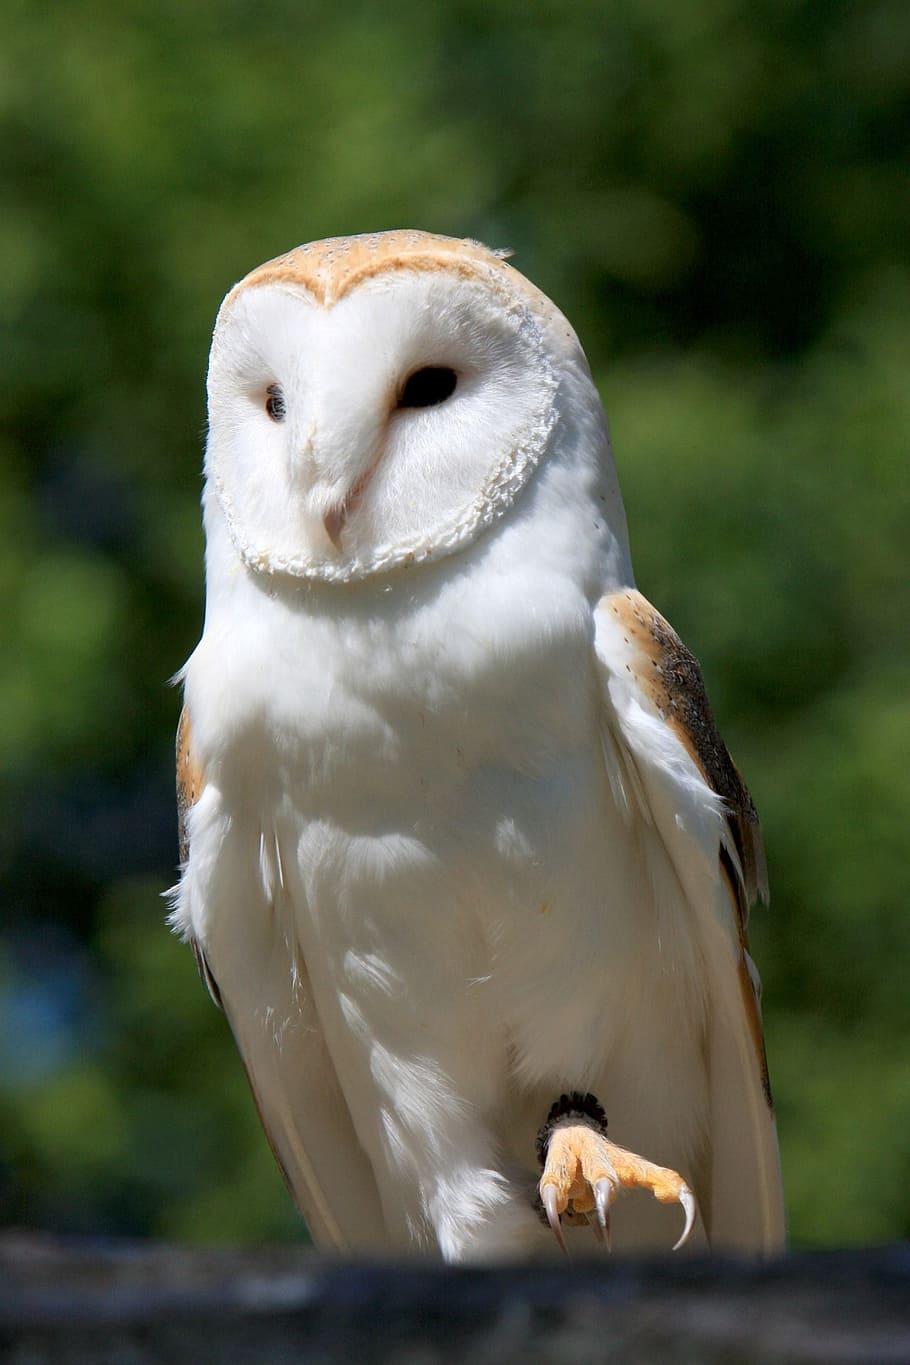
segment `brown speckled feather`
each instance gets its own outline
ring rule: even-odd
[[[204,771],[193,754],[191,725],[188,709],[184,706],[179,719],[176,740],[176,792],[178,823],[178,844],[181,864],[185,866],[189,857],[188,813],[200,798],[205,786]],[[199,973],[213,1000],[219,1008],[223,1007],[219,989],[199,944],[194,938],[189,938],[190,944]]]
[[[184,705],[179,719],[176,738],[176,785],[179,852],[181,863],[186,864],[189,854],[189,841],[187,823],[188,812],[196,804],[205,786],[205,778],[201,766],[196,760],[191,747],[191,725],[188,710]]]
[[[757,811],[749,792],[720,735],[711,710],[698,662],[666,621],[639,591],[627,588],[604,599],[601,605],[614,616],[632,653],[628,667],[645,696],[682,743],[712,789],[724,798],[731,843],[739,863],[738,869],[729,849],[720,846],[721,873],[734,909],[741,950],[738,971],[741,996],[768,1106],[773,1109],[758,991],[749,966],[747,924],[750,902],[758,896],[767,901],[768,894],[766,864]]]
[[[637,650],[639,661],[636,677],[643,691],[687,749],[713,790],[725,799],[732,840],[741,865],[745,896],[741,920],[745,927],[745,909],[756,896],[767,899],[767,871],[757,812],[750,794],[717,729],[698,662],[659,612],[636,589],[626,589],[607,598],[604,604],[622,626],[626,640]]]

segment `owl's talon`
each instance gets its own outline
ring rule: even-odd
[[[611,1142],[606,1138],[606,1119],[602,1108],[593,1095],[563,1095],[552,1108],[537,1141],[543,1172],[538,1190],[547,1220],[561,1247],[566,1250],[561,1227],[561,1215],[570,1215],[570,1221],[593,1223],[595,1235],[610,1246],[610,1209],[620,1188],[648,1189],[661,1203],[680,1202],[685,1215],[684,1231],[672,1249],[677,1250],[687,1242],[695,1222],[696,1204],[692,1191],[676,1171],[659,1166]]]
[[[683,1232],[673,1247],[673,1251],[680,1249],[686,1242],[693,1228],[696,1214],[696,1204],[693,1192],[684,1184],[678,1193],[678,1201],[685,1211],[685,1224]]]
[[[591,1222],[595,1238],[598,1243],[606,1247],[607,1251],[612,1251],[612,1242],[609,1209],[602,1212],[598,1201],[597,1215]]]
[[[614,1193],[614,1186],[612,1181],[606,1177],[595,1181],[594,1187],[597,1221],[605,1233],[609,1225],[609,1212]]]
[[[547,1217],[550,1226],[562,1251],[567,1254],[567,1249],[562,1230],[558,1205],[559,1199],[557,1191],[554,1185],[550,1184],[540,1189],[540,1195]]]

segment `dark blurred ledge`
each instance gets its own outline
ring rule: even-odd
[[[306,1249],[279,1247],[239,1250],[208,1250],[149,1243],[87,1241],[13,1232],[0,1235],[0,1360],[11,1365],[171,1365],[178,1361],[264,1364],[321,1362],[392,1362],[396,1365],[482,1365],[512,1361],[588,1365],[607,1360],[625,1365],[769,1365],[906,1365],[910,1360],[910,1244],[851,1251],[804,1253],[766,1264],[720,1258],[589,1261],[557,1266],[464,1270],[378,1263],[334,1264]]]

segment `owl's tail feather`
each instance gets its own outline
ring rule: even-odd
[[[713,1250],[760,1251],[768,1256],[783,1250],[786,1234],[782,1182],[774,1113],[770,1105],[762,1049],[757,1049],[749,1014],[735,976],[728,970],[717,972],[710,996],[708,1036],[710,1162],[706,1189],[699,1192],[700,1207]]]

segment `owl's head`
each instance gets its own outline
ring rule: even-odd
[[[442,557],[467,546],[510,507],[547,451],[557,419],[557,397],[566,364],[587,371],[573,331],[549,300],[495,253],[475,243],[408,230],[313,243],[258,267],[228,293],[216,321],[208,378],[209,426],[207,469],[238,552],[251,570],[326,581],[349,581],[411,562]]]

